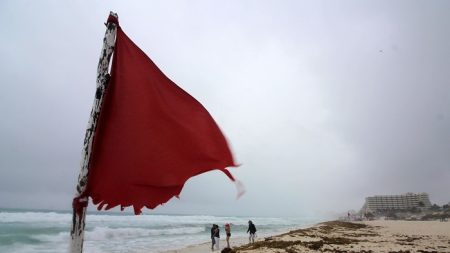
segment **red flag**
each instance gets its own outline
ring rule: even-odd
[[[110,80],[105,95],[94,139],[88,177],[88,183],[86,195],[91,197],[100,211],[104,206],[108,209],[119,205],[122,207],[133,206],[137,215],[144,206],[151,209],[166,202],[174,196],[178,196],[187,180],[196,175],[215,169],[221,170],[234,182],[233,176],[227,171],[225,167],[236,166],[225,138],[216,123],[208,112],[200,103],[170,80],[161,71],[142,50],[130,40],[120,27],[118,27]]]

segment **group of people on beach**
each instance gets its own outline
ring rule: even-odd
[[[212,252],[215,249],[219,250],[220,233],[220,229],[218,225],[217,224],[213,224],[211,228],[211,237],[212,243],[211,248]],[[248,222],[248,226],[247,233],[249,233],[249,243],[253,243],[255,239],[256,235],[256,227],[250,219]],[[224,226],[225,231],[226,235],[227,248],[230,248],[231,227],[231,223],[226,223]]]

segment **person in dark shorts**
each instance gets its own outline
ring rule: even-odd
[[[250,219],[248,223],[249,225],[247,232],[248,234],[249,232],[249,243],[254,243],[254,242],[256,235],[256,231],[257,231],[255,226],[251,220]]]
[[[212,241],[211,250],[214,250],[215,238],[214,240],[215,228],[216,225],[214,223],[211,228],[211,239]]]
[[[225,227],[226,236],[227,248],[230,248],[230,245],[229,240],[231,236],[231,230],[230,225],[231,224],[227,223],[223,226]]]
[[[218,250],[220,249],[219,245],[220,237],[220,230],[219,226],[215,224],[214,233],[214,248]]]

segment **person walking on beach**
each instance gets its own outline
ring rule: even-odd
[[[214,247],[219,250],[219,246],[220,234],[220,230],[218,225],[215,225],[214,234]]]
[[[231,230],[229,222],[228,224],[227,222],[224,226],[226,234],[227,249],[228,248],[230,248],[230,245],[229,240],[231,236]]]
[[[217,225],[213,224],[211,228],[211,238],[212,242],[211,247],[212,252],[214,250],[215,240],[214,236],[215,234],[215,226]]]
[[[251,220],[248,221],[249,226],[247,232],[248,234],[249,232],[249,243],[254,243],[255,238],[256,234],[256,230],[257,231],[255,226]]]

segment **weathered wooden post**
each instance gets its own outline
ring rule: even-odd
[[[76,188],[76,194],[73,203],[73,215],[71,233],[70,253],[81,253],[83,249],[83,244],[85,223],[86,211],[88,203],[88,198],[85,194],[89,169],[89,164],[92,148],[92,144],[99,115],[101,108],[103,97],[109,78],[108,70],[111,57],[114,50],[118,21],[118,17],[116,13],[110,12],[110,15],[106,24],[107,27],[103,41],[103,46],[98,64],[96,86],[97,87],[94,101],[85,135],[84,144],[81,161],[81,170],[78,178],[78,182]]]

